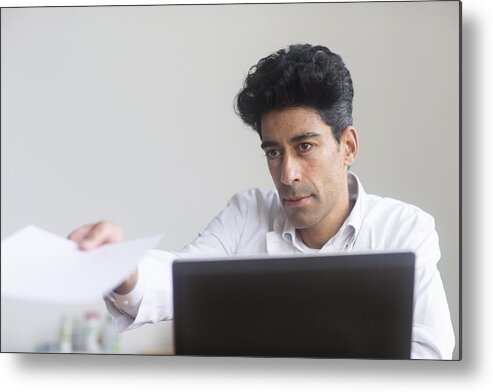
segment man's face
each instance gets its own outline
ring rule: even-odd
[[[355,140],[356,151],[346,144],[347,131],[355,137],[354,129],[349,127],[343,133],[340,144],[335,140],[330,126],[324,123],[316,111],[310,108],[299,107],[268,112],[261,118],[262,140],[262,148],[265,152],[270,172],[279,194],[280,199],[289,220],[299,230],[306,230],[333,235],[349,213],[349,201],[347,177],[347,170],[357,153],[357,140]]]

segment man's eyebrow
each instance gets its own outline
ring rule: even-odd
[[[299,135],[297,135],[291,138],[290,141],[291,143],[295,143],[309,139],[319,137],[321,136],[321,134],[316,132],[306,132]]]
[[[320,137],[321,135],[320,133],[316,132],[305,132],[303,133],[295,136],[290,139],[290,143],[292,144],[296,143],[310,139]],[[278,147],[279,143],[275,141],[271,141],[267,140],[261,143],[261,148],[264,149],[270,147]]]
[[[261,144],[261,149],[265,149],[269,147],[278,147],[279,145],[280,144],[274,141],[263,141]]]

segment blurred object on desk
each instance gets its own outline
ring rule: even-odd
[[[115,354],[120,353],[120,337],[117,333],[109,314],[102,318],[98,310],[90,310],[83,313],[83,318],[77,315],[72,317],[63,314],[60,319],[60,323],[59,340],[54,342],[44,342],[36,346],[36,352],[51,353],[68,353]]]

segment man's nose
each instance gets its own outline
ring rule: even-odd
[[[294,158],[286,154],[283,157],[281,172],[281,176],[280,179],[282,183],[289,186],[296,182],[301,181],[301,171],[299,166],[299,162]]]

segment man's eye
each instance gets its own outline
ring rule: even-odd
[[[310,143],[301,143],[299,146],[299,150],[303,152],[307,151],[311,149],[313,145]]]
[[[271,160],[277,158],[279,155],[280,154],[278,150],[267,150],[265,154],[267,158]]]

